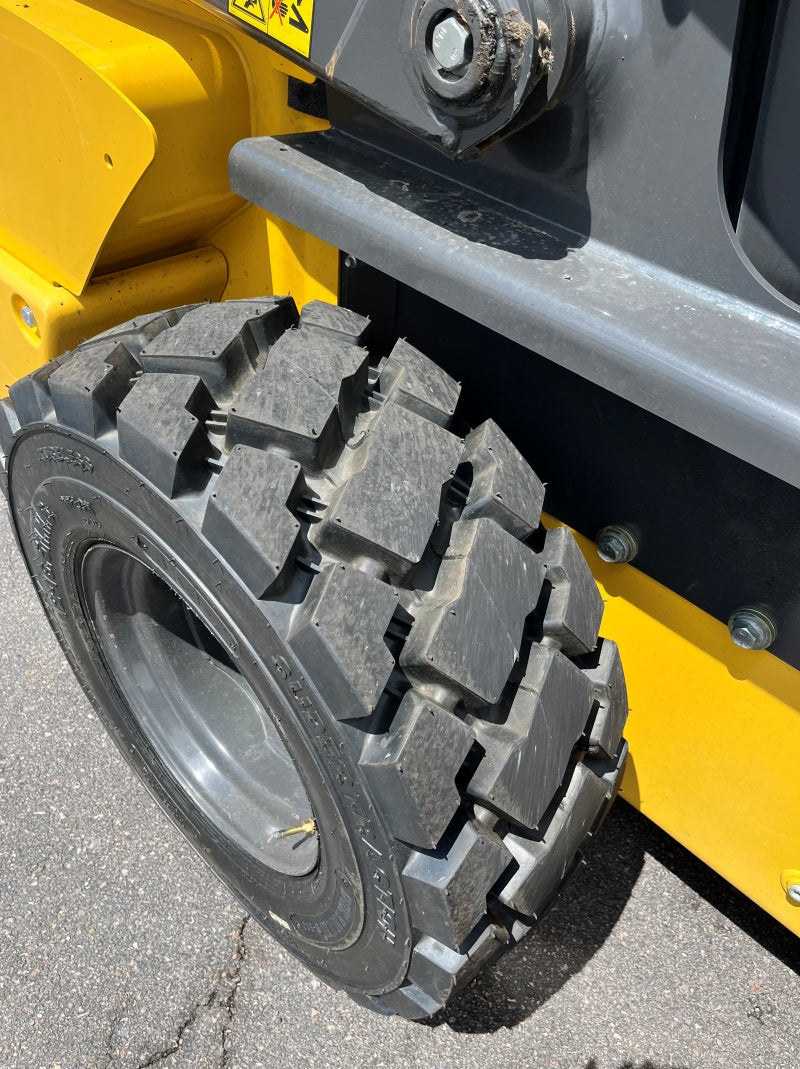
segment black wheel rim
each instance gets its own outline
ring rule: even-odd
[[[156,759],[189,801],[218,832],[261,863],[286,876],[297,877],[309,874],[319,861],[318,835],[308,829],[286,837],[278,834],[314,819],[306,788],[273,719],[214,634],[170,586],[137,557],[110,543],[95,543],[83,556],[78,576],[86,609],[104,662],[129,713]]]

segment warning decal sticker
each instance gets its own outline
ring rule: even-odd
[[[230,14],[265,33],[277,42],[305,57],[309,56],[314,7],[314,0],[228,0],[228,9]]]

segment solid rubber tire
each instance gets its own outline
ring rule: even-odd
[[[461,439],[448,430],[459,389],[440,369],[402,341],[385,360],[371,362],[363,346],[369,323],[344,309],[313,303],[300,318],[288,297],[193,306],[139,318],[88,342],[17,383],[0,409],[3,474],[19,542],[47,615],[81,683],[126,759],[201,856],[262,925],[327,981],[376,1009],[418,1019],[434,1013],[480,969],[516,943],[554,899],[614,797],[627,749],[621,736],[627,711],[624,681],[615,644],[597,638],[603,604],[570,532],[540,528],[543,487],[492,420]],[[103,651],[84,586],[82,558],[98,542],[120,547],[147,568],[204,624],[269,714],[303,782],[316,819],[320,862],[304,876],[287,876],[252,857],[221,832],[174,777],[139,723]]]

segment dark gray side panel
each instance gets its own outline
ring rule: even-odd
[[[326,134],[239,142],[230,156],[231,183],[236,192],[478,322],[789,483],[800,484],[800,324],[590,239],[583,240],[437,177],[427,171],[361,145],[336,131]]]
[[[794,302],[800,302],[800,139],[798,135],[800,124],[800,6],[784,0],[780,6],[748,175],[737,230],[737,235],[747,256],[762,275],[782,293]]]

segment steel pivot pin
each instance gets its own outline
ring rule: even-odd
[[[452,72],[467,64],[470,59],[472,36],[469,30],[454,12],[437,24],[434,29],[431,40],[431,51],[436,61],[442,69]]]

